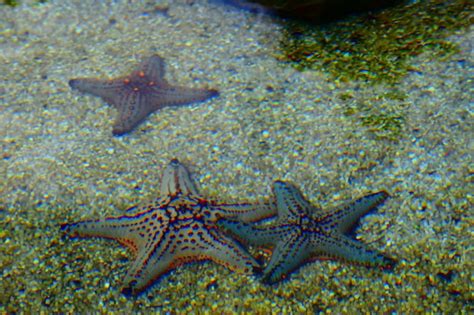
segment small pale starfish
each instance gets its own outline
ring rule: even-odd
[[[101,237],[114,239],[131,249],[135,257],[134,261],[125,279],[123,293],[128,294],[136,294],[142,291],[156,279],[168,271],[186,263],[203,260],[211,260],[238,272],[249,273],[259,268],[258,264],[238,243],[218,229],[215,223],[219,218],[231,218],[251,222],[277,214],[273,203],[251,204],[223,204],[208,200],[200,196],[186,169],[178,160],[174,159],[169,164],[164,172],[161,184],[161,196],[152,203],[139,208],[137,214],[64,224],[60,227],[70,236],[89,237]]]
[[[223,219],[218,222],[218,226],[225,228],[244,241],[259,246],[274,246],[270,261],[263,272],[263,282],[273,283],[285,278],[287,274],[306,262],[320,258],[337,258],[352,262],[375,266],[388,267],[392,265],[394,261],[368,249],[361,243],[350,238],[346,234],[350,232],[360,217],[383,202],[388,196],[387,192],[382,191],[364,197],[331,210],[324,211],[310,204],[295,186],[282,181],[275,181],[273,188],[276,198],[278,215],[275,223],[264,227],[259,227],[242,221]]]
[[[119,115],[114,125],[113,132],[114,135],[121,135],[130,131],[147,117],[151,113],[166,106],[176,106],[205,100],[218,94],[216,90],[190,88],[169,85],[164,78],[164,61],[158,54],[150,57],[139,65],[137,69],[128,76],[121,77],[114,79],[106,80],[91,78],[83,78],[73,79],[68,82],[71,88],[103,98],[106,102],[111,104],[119,111]]]

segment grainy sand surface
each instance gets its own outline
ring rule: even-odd
[[[313,71],[299,72],[274,58],[282,30],[275,19],[203,1],[174,1],[158,3],[164,11],[149,5],[119,1],[50,1],[41,5],[28,3],[15,8],[0,6],[0,147],[0,264],[2,275],[0,286],[0,313],[93,312],[214,311],[229,313],[235,311],[269,312],[378,313],[467,313],[472,311],[473,289],[473,125],[474,29],[460,31],[449,38],[460,45],[460,53],[438,62],[428,52],[411,60],[419,71],[409,74],[398,86],[409,96],[403,101],[406,124],[399,141],[377,139],[370,130],[343,113],[346,105],[339,95],[350,92],[357,99],[374,99],[384,91],[384,86],[371,87],[361,83],[335,83],[327,73]],[[282,283],[272,286],[262,285],[256,277],[238,275],[215,263],[191,264],[173,271],[138,298],[127,298],[120,293],[121,282],[130,264],[131,254],[115,242],[99,239],[73,240],[61,237],[59,223],[122,214],[126,208],[157,195],[162,169],[173,158],[178,158],[189,167],[205,196],[227,201],[253,201],[270,195],[271,183],[278,178],[295,182],[312,202],[325,208],[385,188],[392,197],[372,215],[363,218],[356,238],[400,262],[391,273],[335,261],[322,261],[305,265]],[[133,132],[120,138],[112,136],[112,124],[118,112],[100,99],[72,91],[66,82],[73,77],[114,77],[131,71],[142,59],[156,52],[167,62],[167,79],[171,84],[219,89],[220,96],[204,103],[176,108],[166,108],[152,115]],[[380,99],[381,106],[391,100]]]

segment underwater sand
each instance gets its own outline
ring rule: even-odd
[[[92,1],[49,1],[45,4],[28,3],[15,8],[0,6],[0,144],[0,241],[0,313],[76,312],[202,312],[351,313],[472,313],[473,279],[473,129],[474,28],[457,32],[448,39],[460,45],[459,53],[439,62],[429,52],[413,58],[411,65],[419,70],[404,77],[397,87],[405,92],[403,133],[396,141],[377,138],[370,129],[343,114],[347,104],[339,95],[350,92],[358,100],[375,99],[385,90],[385,85],[371,86],[358,82],[334,82],[330,75],[321,71],[299,71],[275,59],[282,27],[275,18],[263,16],[208,2],[180,0],[149,5],[115,1],[99,4]],[[204,196],[226,201],[253,201],[270,196],[272,182],[278,178],[296,183],[311,201],[325,208],[385,188],[392,197],[374,213],[362,219],[356,238],[399,262],[392,272],[334,261],[320,261],[303,266],[286,281],[273,286],[262,285],[255,276],[242,276],[212,262],[186,265],[159,279],[148,291],[134,299],[120,294],[121,282],[130,264],[130,253],[116,242],[99,239],[73,240],[61,237],[59,223],[122,214],[126,208],[156,196],[163,168],[173,157],[188,165]],[[131,71],[141,60],[156,52],[166,60],[167,79],[171,84],[219,89],[220,96],[206,102],[177,108],[165,108],[148,117],[134,132],[119,138],[111,133],[117,111],[100,99],[72,91],[66,82],[73,77],[114,77]],[[381,104],[395,101],[380,99]]]

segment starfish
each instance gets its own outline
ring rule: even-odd
[[[306,262],[320,258],[337,258],[352,262],[375,266],[388,267],[392,265],[394,261],[368,249],[361,243],[347,236],[359,219],[363,215],[383,202],[389,196],[386,192],[382,191],[368,195],[357,200],[331,210],[324,211],[312,205],[307,201],[296,187],[291,184],[281,181],[276,181],[273,186],[276,202],[278,215],[275,223],[264,227],[236,220],[223,219],[218,222],[218,226],[226,229],[245,242],[260,246],[270,245],[274,247],[271,258],[263,273],[263,282],[274,283],[282,279],[286,278],[287,274]]]
[[[159,55],[153,55],[141,63],[136,70],[127,76],[121,77],[115,79],[105,80],[93,78],[82,78],[72,79],[68,82],[71,88],[103,98],[108,103],[114,106],[120,112],[112,130],[114,135],[121,135],[130,131],[146,118],[151,113],[166,106],[176,106],[205,100],[219,94],[216,90],[190,88],[169,85],[164,78],[164,61]]]
[[[135,259],[124,281],[123,294],[132,295],[140,293],[162,275],[171,270],[186,263],[205,260],[210,260],[223,265],[234,271],[245,273],[250,273],[259,268],[259,264],[234,240],[218,229],[215,223],[220,218],[231,218],[251,222],[277,214],[272,202],[253,205],[249,204],[227,204],[205,199],[200,196],[186,168],[177,159],[173,159],[165,169],[161,183],[161,196],[151,203],[138,208],[137,213],[101,219],[62,224],[61,229],[68,235],[72,237],[100,237],[113,239],[130,248],[134,255]]]

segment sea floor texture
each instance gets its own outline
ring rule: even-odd
[[[473,213],[473,144],[474,28],[455,31],[447,40],[458,46],[460,51],[440,61],[428,52],[409,59],[413,69],[395,87],[407,96],[401,101],[382,97],[388,86],[355,81],[338,81],[323,70],[300,71],[277,58],[283,27],[279,18],[250,12],[211,1],[179,1],[162,2],[108,1],[69,1],[25,2],[16,7],[0,6],[0,313],[142,312],[187,312],[328,313],[427,313],[466,314],[472,311],[474,286]],[[325,208],[384,189],[392,196],[375,212],[364,217],[355,233],[358,240],[398,261],[393,271],[386,271],[335,261],[317,261],[303,266],[282,282],[268,287],[256,277],[238,274],[212,262],[189,264],[170,272],[137,298],[121,295],[121,283],[132,260],[131,252],[115,242],[102,239],[68,239],[61,234],[60,223],[121,215],[129,207],[157,196],[162,170],[175,157],[188,166],[204,196],[228,202],[255,201],[271,197],[271,183],[278,179],[294,182],[313,203]],[[117,111],[99,98],[72,91],[67,82],[76,77],[116,77],[130,72],[141,60],[155,53],[166,59],[166,78],[171,84],[219,89],[220,95],[208,101],[181,107],[168,107],[155,112],[131,133],[118,137],[111,135]],[[374,105],[398,107],[403,123],[397,139],[380,136],[355,116],[346,114],[352,104],[369,101]],[[268,254],[254,247],[251,252],[264,257]]]

